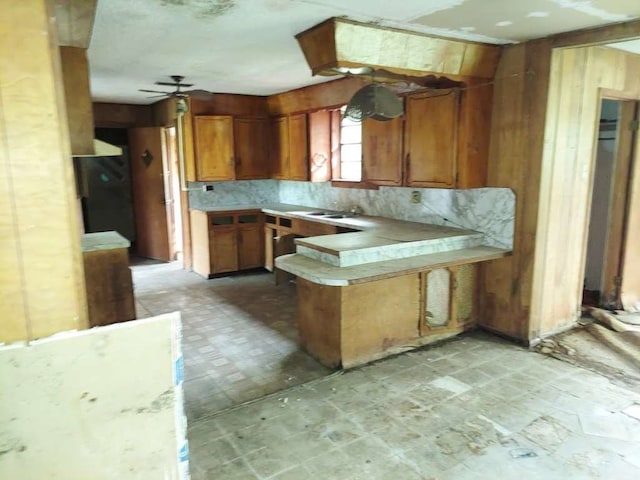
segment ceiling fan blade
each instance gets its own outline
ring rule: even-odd
[[[199,99],[208,99],[215,95],[214,93],[206,90],[199,89],[195,89],[195,90],[184,91],[180,93],[182,93],[192,98]]]
[[[181,88],[186,87],[190,87],[194,85],[192,84],[181,83],[171,82],[155,82],[156,85],[170,86],[175,87],[179,87]]]
[[[167,92],[154,90],[144,89],[139,89],[140,92],[151,93],[157,93],[162,94],[169,95],[173,92]]]
[[[169,94],[163,94],[161,95],[154,95],[146,97],[147,98],[168,98],[172,96]]]

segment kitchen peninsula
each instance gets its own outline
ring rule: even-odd
[[[476,325],[476,263],[506,257],[511,251],[483,245],[481,232],[386,218],[351,214],[286,204],[225,206],[191,211],[192,222],[199,224],[200,235],[193,238],[194,265],[205,265],[200,274],[209,275],[215,271],[216,245],[234,245],[233,253],[227,247],[223,259],[232,258],[230,271],[241,269],[242,248],[247,242],[240,233],[248,222],[253,230],[263,229],[262,243],[252,243],[252,249],[261,248],[265,268],[288,272],[297,277],[299,337],[302,347],[326,366],[348,368],[457,334]],[[221,230],[226,241],[216,242],[216,236]]]

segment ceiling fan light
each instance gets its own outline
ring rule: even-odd
[[[403,104],[401,99],[385,86],[374,83],[366,86],[356,92],[347,105],[344,116],[354,121],[359,122],[367,118],[371,118],[378,121],[388,121],[403,115]]]
[[[188,111],[188,104],[185,98],[179,97],[176,101],[176,112],[177,116],[181,116],[187,113]]]

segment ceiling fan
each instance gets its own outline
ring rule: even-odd
[[[204,90],[199,89],[193,90],[181,90],[184,88],[192,87],[194,84],[182,83],[185,77],[180,75],[171,75],[172,82],[168,82],[158,81],[154,83],[157,85],[175,87],[175,90],[170,92],[164,91],[144,89],[138,89],[141,92],[158,94],[148,98],[160,98],[164,97],[169,98],[173,97],[178,98],[184,98],[188,97],[204,99],[210,98],[214,93]]]

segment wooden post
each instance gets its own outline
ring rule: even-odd
[[[81,251],[79,222],[77,217],[72,164],[59,53],[51,2],[44,0],[12,1],[0,18],[0,54],[3,64],[0,74],[0,241],[2,256],[0,276],[0,341],[6,342],[35,339],[66,330],[86,328],[88,324]]]

